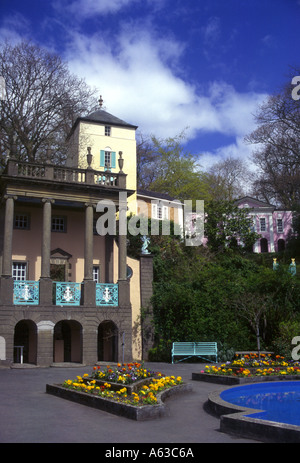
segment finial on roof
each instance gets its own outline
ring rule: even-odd
[[[102,95],[100,95],[99,102],[100,107],[102,110],[103,102]]]

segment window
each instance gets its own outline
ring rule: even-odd
[[[53,216],[52,219],[52,224],[51,231],[56,232],[66,232],[66,218],[62,216]]]
[[[93,281],[96,281],[94,282],[99,283],[100,277],[100,271],[99,266],[93,266]]]
[[[283,219],[277,219],[277,232],[279,233],[283,233]]]
[[[265,232],[266,230],[266,219],[264,218],[260,218],[260,230],[261,232]]]
[[[160,220],[168,220],[169,216],[169,210],[167,206],[163,206],[162,204],[158,203],[152,203],[152,218]]]
[[[107,151],[105,151],[104,156],[105,167],[111,167],[111,152]]]
[[[111,136],[111,127],[109,126],[105,126],[105,136]]]
[[[100,150],[100,167],[102,167],[106,169],[109,168],[116,168],[116,152],[110,150],[110,149]]]
[[[29,229],[29,218],[28,214],[20,214],[18,212],[15,216],[14,221],[14,228],[17,229]]]
[[[26,275],[27,265],[26,263],[14,262],[12,265],[12,276],[14,280],[18,280],[18,281],[22,280],[22,281],[26,280]]]

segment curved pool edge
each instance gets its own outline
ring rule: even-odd
[[[246,415],[262,412],[261,410],[243,407],[224,401],[219,395],[224,391],[216,391],[209,394],[206,407],[209,411],[220,418],[220,431],[240,437],[248,438],[259,441],[273,443],[300,443],[300,426],[293,425],[271,421],[245,416]]]

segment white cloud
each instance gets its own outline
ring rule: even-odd
[[[30,35],[30,24],[28,20],[24,16],[19,13],[14,13],[3,18],[1,22],[0,29],[0,42],[4,42],[7,41],[11,44],[17,44],[20,40],[25,39],[29,39]]]
[[[61,14],[64,13],[71,14],[74,20],[79,22],[85,19],[94,17],[97,15],[105,15],[113,13],[116,13],[133,2],[137,2],[139,0],[74,0],[70,2],[69,0],[54,0],[52,3],[53,7]]]
[[[253,129],[253,115],[257,106],[267,96],[254,93],[239,93],[231,86],[223,82],[212,82],[206,94],[199,94],[196,88],[182,78],[177,76],[175,71],[184,50],[181,44],[171,39],[160,39],[151,35],[147,28],[130,30],[127,28],[120,31],[119,35],[108,42],[101,36],[87,37],[73,32],[70,45],[66,50],[66,58],[72,71],[81,76],[92,86],[98,88],[104,99],[107,111],[138,125],[144,134],[154,134],[159,137],[176,136],[187,127],[186,136],[193,137],[200,132],[218,132],[231,135],[242,136]]]
[[[253,114],[267,95],[251,92],[240,93],[231,85],[219,80],[217,76],[215,81],[210,83],[206,92],[200,90],[185,79],[181,67],[182,58],[185,52],[185,45],[170,36],[162,37],[157,30],[145,21],[138,25],[127,21],[126,26],[121,22],[113,34],[103,29],[97,34],[80,33],[77,28],[65,25],[66,39],[64,45],[64,58],[69,64],[70,70],[77,75],[84,78],[91,87],[96,87],[102,95],[107,111],[138,126],[144,135],[154,134],[158,137],[174,137],[187,128],[185,135],[188,140],[206,133],[218,133],[231,136],[236,139],[235,144],[223,147],[213,153],[205,153],[206,163],[235,154],[245,156],[250,149],[240,142],[243,137],[254,129]],[[20,38],[17,31],[28,31],[29,25],[21,15],[4,19],[0,31],[0,39],[4,33]],[[107,3],[94,1],[92,8],[99,14]],[[218,35],[218,22],[212,23],[206,34]],[[127,2],[136,0],[113,0],[114,8],[121,8]],[[79,7],[82,0],[77,0],[70,4]],[[85,0],[84,6],[90,5],[89,0]],[[201,152],[201,145],[197,151]]]
[[[200,164],[203,169],[206,170],[213,166],[216,162],[223,161],[228,158],[239,159],[243,160],[248,168],[252,171],[254,171],[255,167],[252,162],[251,158],[253,150],[253,146],[249,145],[245,143],[243,137],[236,137],[235,142],[228,145],[222,146],[212,152],[207,151],[200,154],[199,161]]]
[[[218,17],[210,17],[206,25],[202,28],[202,32],[204,37],[204,41],[206,45],[211,45],[215,43],[218,39],[220,35],[221,31],[221,27],[220,18]]]

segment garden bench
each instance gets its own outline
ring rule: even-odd
[[[214,356],[217,362],[217,342],[173,342],[172,347],[172,363],[174,363],[174,356],[185,356],[185,358],[177,361],[181,361],[194,356],[207,360],[204,356]]]

